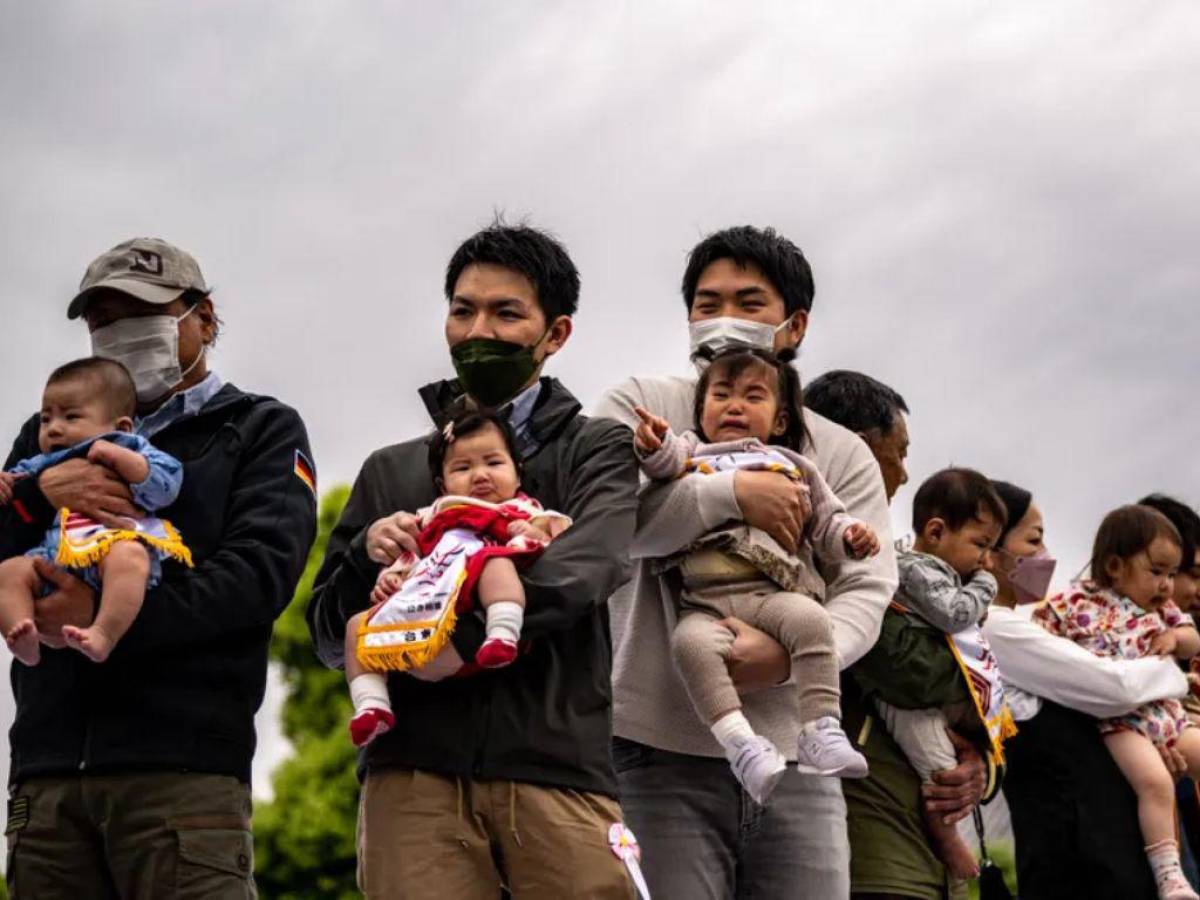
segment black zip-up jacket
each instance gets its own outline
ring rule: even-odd
[[[524,461],[523,489],[547,507],[570,515],[575,521],[522,575],[527,602],[522,638],[531,642],[529,650],[506,668],[430,683],[399,672],[389,676],[389,691],[397,719],[396,728],[374,740],[360,759],[360,778],[368,768],[405,767],[479,779],[502,779],[617,795],[611,756],[611,646],[606,601],[629,576],[628,551],[635,527],[638,477],[630,430],[615,421],[580,416],[580,403],[557,381],[546,377],[530,423],[539,448]],[[366,606],[380,567],[366,555],[366,531],[380,517],[427,506],[436,496],[427,464],[427,437],[375,451],[364,463],[342,517],[332,535],[308,611],[309,627],[321,658],[330,667],[342,666],[346,620]],[[470,663],[483,638],[482,621],[475,616],[462,616],[451,639],[463,659]],[[435,421],[441,421],[457,390],[454,382],[430,385],[421,392]]]
[[[194,570],[167,560],[161,584],[149,591],[136,621],[105,663],[97,665],[75,650],[42,648],[42,661],[36,668],[13,662],[11,677],[18,712],[9,734],[12,753],[10,785],[34,776],[117,771],[191,771],[231,775],[248,784],[255,745],[254,715],[264,697],[271,624],[289,603],[316,533],[316,503],[313,491],[296,471],[298,452],[311,459],[305,428],[296,411],[272,398],[248,394],[227,383],[197,414],[174,422],[152,437],[153,444],[184,463],[183,489],[174,504],[157,512],[178,527],[195,560]],[[35,478],[17,481],[15,501],[0,510],[0,559],[18,555],[38,543],[56,514],[38,490]],[[38,416],[24,425],[5,467],[37,453]]]

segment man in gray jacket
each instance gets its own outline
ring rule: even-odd
[[[640,561],[633,580],[610,600],[614,639],[614,752],[624,812],[643,845],[646,875],[655,896],[700,898],[809,896],[835,899],[849,894],[849,857],[845,808],[839,780],[799,774],[790,766],[768,807],[759,807],[739,788],[716,741],[693,711],[668,651],[675,612],[647,560]],[[694,360],[734,346],[754,346],[790,358],[805,335],[813,294],[812,273],[800,249],[773,230],[742,226],[714,233],[692,250],[683,283]],[[882,615],[897,585],[887,503],[878,465],[864,442],[849,431],[815,414],[805,413],[808,441],[804,449],[850,514],[869,523],[879,535],[882,551],[871,559],[844,563],[826,575],[826,608],[833,621],[835,643],[842,668],[862,657],[877,639]],[[658,558],[683,549],[704,533],[728,521],[744,521],[767,532],[789,550],[797,549],[806,515],[804,490],[778,473],[740,471],[681,481],[646,496],[639,517],[639,552]],[[725,621],[735,635],[728,666],[744,697],[745,715],[780,748],[795,752],[798,724],[790,707],[796,692],[782,685],[790,679],[788,653],[768,636],[732,618]],[[644,407],[680,431],[693,427],[695,378],[631,378],[606,392],[595,412],[635,426],[634,406]]]

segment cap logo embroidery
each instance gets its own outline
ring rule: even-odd
[[[153,251],[132,249],[132,262],[129,270],[160,276],[163,274],[163,264],[161,255]]]

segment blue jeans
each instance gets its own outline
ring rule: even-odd
[[[743,792],[725,760],[678,754],[615,737],[613,749],[623,811],[642,848],[642,867],[655,900],[737,900],[808,897],[835,900],[849,897],[849,847],[846,828],[846,811],[839,779],[798,774],[791,765],[764,809]]]

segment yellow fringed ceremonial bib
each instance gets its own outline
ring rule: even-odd
[[[400,671],[423,666],[433,660],[448,641],[456,623],[456,606],[467,575],[467,564],[472,555],[487,545],[473,530],[455,528],[445,532],[432,552],[419,561],[400,589],[370,614],[360,630],[357,640],[357,658],[365,669],[377,672]]]
[[[946,635],[947,641],[962,671],[980,720],[986,726],[991,750],[991,761],[998,766],[1004,763],[1003,741],[1017,733],[1017,727],[1006,702],[998,664],[978,625],[973,625],[959,632]]]
[[[66,507],[60,511],[60,531],[56,561],[61,567],[78,569],[96,565],[107,555],[114,542],[130,540],[138,541],[188,566],[193,567],[192,555],[178,531],[169,521],[155,517],[128,519],[130,528],[111,528],[79,514],[71,513]]]

